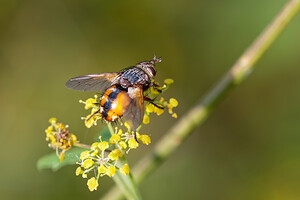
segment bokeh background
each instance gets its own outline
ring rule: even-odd
[[[173,78],[175,83],[164,96],[177,98],[180,104],[176,111],[180,117],[192,107],[216,82],[230,67],[246,48],[265,27],[287,1],[283,0],[250,0],[239,1],[177,0],[169,1],[145,0],[113,1],[91,0],[84,1],[68,0],[0,0],[0,145],[0,199],[98,199],[108,191],[114,184],[109,178],[103,178],[97,192],[89,192],[84,179],[75,176],[76,166],[68,166],[55,173],[49,170],[39,172],[36,167],[37,160],[42,156],[53,151],[47,147],[44,130],[48,125],[48,119],[54,116],[70,126],[71,131],[77,134],[81,142],[91,143],[97,133],[104,125],[86,130],[80,117],[88,114],[77,100],[91,97],[93,93],[68,90],[64,85],[69,78],[85,74],[116,71],[144,60],[152,59],[154,52],[164,60],[158,66],[157,81],[161,82],[166,78]],[[152,175],[140,187],[144,199],[284,199],[300,199],[300,75],[300,16],[297,16],[258,64],[253,74],[241,85],[233,90],[221,103],[209,119]],[[149,125],[143,127],[143,132],[151,135],[153,143],[149,146],[143,146],[130,154],[128,159],[132,165],[148,151],[150,151],[163,134],[177,121],[166,114],[160,117],[153,116]]]

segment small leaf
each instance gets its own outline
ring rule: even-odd
[[[65,152],[65,158],[63,162],[60,162],[60,161],[55,152],[48,154],[42,157],[38,160],[37,165],[38,170],[49,169],[53,169],[51,170],[56,171],[61,168],[67,165],[71,165],[76,164],[77,161],[79,161],[80,153],[87,149],[81,148],[72,148],[72,149]]]

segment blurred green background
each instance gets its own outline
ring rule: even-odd
[[[178,98],[180,105],[176,111],[180,117],[199,100],[231,66],[247,47],[272,19],[287,1],[281,0],[216,1],[200,0],[147,1],[55,0],[0,0],[0,123],[1,131],[0,172],[0,199],[96,199],[105,194],[114,183],[108,178],[102,178],[97,192],[89,192],[84,179],[75,176],[75,166],[66,167],[55,173],[49,170],[39,172],[36,168],[36,162],[42,156],[53,151],[47,147],[44,130],[48,125],[48,119],[54,116],[70,126],[71,131],[77,134],[82,143],[91,143],[103,124],[87,130],[80,117],[88,114],[77,100],[89,97],[94,93],[75,91],[65,88],[64,84],[69,78],[85,74],[116,71],[141,61],[153,59],[153,52],[164,60],[158,66],[157,80],[161,82],[166,78],[173,78],[175,83],[164,96]],[[163,165],[140,186],[144,199],[274,199],[300,199],[300,78],[300,16],[297,16],[258,64],[254,72],[245,83],[235,89],[228,95],[202,127],[197,130]],[[156,144],[160,137],[177,121],[166,114],[160,117],[153,116],[149,125],[143,127],[142,132],[151,135],[153,143],[149,146],[143,146],[129,155],[129,160],[132,165]]]

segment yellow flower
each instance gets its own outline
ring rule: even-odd
[[[63,124],[64,123],[57,123],[57,119],[55,118],[50,118],[49,121],[52,124],[45,130],[46,134],[46,141],[50,141],[49,142],[48,146],[56,150],[56,154],[61,162],[65,159],[65,152],[71,148],[74,144],[78,142],[77,137],[68,130],[68,126]]]
[[[117,135],[121,136],[123,134],[123,130],[121,129],[119,129],[117,133]]]
[[[178,102],[175,98],[171,98],[169,101],[168,108],[168,110],[170,114],[174,114],[173,109],[173,108],[178,106]],[[176,113],[175,115],[172,115],[172,117],[177,118],[177,117]]]
[[[172,114],[173,114],[173,107],[169,105],[168,108],[169,113]]]
[[[56,124],[57,120],[56,118],[50,118],[49,121],[50,124]]]
[[[110,139],[110,143],[115,144],[119,142],[121,140],[120,135],[116,134],[115,134],[113,135],[112,135]]]
[[[56,139],[51,140],[51,143],[49,145],[49,147],[53,147],[57,146]]]
[[[136,149],[139,145],[136,140],[132,138],[132,140],[131,138],[128,142],[128,145],[130,149]]]
[[[118,143],[120,144],[119,145],[122,149],[126,149],[127,147],[127,146],[126,142],[122,141]]]
[[[94,163],[95,162],[91,159],[86,159],[82,164],[81,166],[85,169],[87,169],[91,167]]]
[[[86,127],[89,128],[90,128],[95,124],[96,120],[95,116],[91,117],[92,115],[93,114],[89,114],[88,116],[84,118],[84,122]]]
[[[105,151],[108,147],[109,149],[109,143],[105,141],[101,141],[103,142],[100,142],[98,146],[101,151]]]
[[[46,141],[49,141],[49,138],[52,142],[53,140],[56,144],[56,139],[53,133],[47,133],[46,136]]]
[[[146,105],[146,112],[150,113],[154,112],[155,106],[153,104],[149,103]]]
[[[92,107],[97,103],[97,100],[94,98],[90,98],[86,100],[85,105],[85,109],[87,110]]]
[[[119,170],[121,174],[126,175],[128,175],[130,171],[130,169],[128,165],[129,164],[124,164]]]
[[[172,79],[165,79],[164,82],[165,84],[169,85],[174,83],[174,80]]]
[[[103,174],[105,174],[107,172],[107,168],[103,165],[100,165],[98,168],[98,173]]]
[[[127,122],[124,122],[124,126],[128,129],[130,129],[130,127]]]
[[[77,136],[73,134],[69,134],[69,136],[72,142],[75,143],[77,142]]]
[[[53,131],[53,126],[52,125],[48,127],[45,131],[47,134],[51,134]]]
[[[83,173],[83,169],[82,171],[81,167],[77,167],[76,172],[75,171],[76,176],[77,176]]]
[[[175,98],[171,98],[170,97],[169,102],[172,107],[177,107],[178,106],[178,102]]]
[[[111,151],[108,156],[110,159],[114,161],[114,160],[118,160],[120,156],[121,158],[123,155],[119,149],[114,149],[116,150]]]
[[[150,120],[149,116],[145,114],[143,120],[144,125],[145,124],[149,124]]]
[[[143,143],[147,145],[151,143],[151,138],[147,135],[142,135],[141,134],[140,139]]]
[[[85,173],[83,173],[82,176],[83,178],[87,178],[87,174]]]
[[[62,129],[62,130],[66,128],[66,126],[64,124],[60,123],[56,123],[55,125],[56,131],[58,129]]]
[[[116,174],[116,170],[115,166],[111,166],[107,168],[106,176],[107,175],[110,177],[114,176]]]
[[[99,149],[98,148],[99,142],[96,142],[92,144],[90,149],[93,150]]]
[[[173,118],[177,118],[177,114],[175,113],[173,113],[172,116]]]
[[[97,189],[97,188],[99,184],[98,185],[98,180],[95,179],[95,177],[91,177],[93,178],[90,178],[87,182],[88,187],[90,191],[98,190]]]
[[[90,152],[86,150],[86,151],[81,152],[80,157],[80,158],[82,161],[90,157]]]
[[[90,155],[93,157],[95,157],[99,152],[99,150],[97,149],[93,151]]]
[[[140,137],[140,136],[139,132],[136,132],[136,136],[138,140]]]
[[[158,116],[162,114],[163,114],[164,110],[165,109],[163,109],[156,107],[155,106],[154,111]]]

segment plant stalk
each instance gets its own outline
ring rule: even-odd
[[[138,187],[133,177],[131,172],[126,176],[121,174],[120,172],[117,172],[113,179],[118,186],[119,186],[118,189],[120,189],[126,197],[127,199],[134,200],[140,200],[141,198],[140,191],[139,193]],[[112,126],[111,123],[109,123],[107,124],[110,134],[113,135],[114,133],[114,131]],[[124,154],[120,161],[123,163],[127,163],[127,161],[125,157],[125,155]]]

